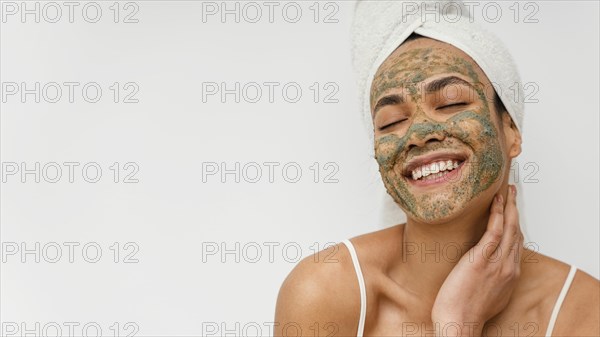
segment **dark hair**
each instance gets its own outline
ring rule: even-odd
[[[409,37],[406,38],[402,43],[414,40],[419,38],[423,38],[424,36],[421,35],[413,32],[413,33],[410,34]]]
[[[507,110],[505,106],[501,100],[499,96],[495,91],[494,94],[494,107],[499,116],[501,116],[503,112],[507,112]]]

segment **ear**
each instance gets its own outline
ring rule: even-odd
[[[521,149],[522,139],[520,133],[509,114],[505,111],[502,115],[502,119],[505,142],[506,147],[508,150],[508,155],[511,159],[517,157],[521,153]]]

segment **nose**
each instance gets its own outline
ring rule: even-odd
[[[427,143],[440,142],[445,139],[445,135],[442,131],[442,125],[438,123],[429,121],[413,125],[409,131],[410,135],[406,145],[409,151],[410,150],[415,147],[424,147]]]

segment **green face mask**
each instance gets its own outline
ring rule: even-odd
[[[390,90],[402,88],[416,108],[408,122],[410,126],[402,133],[394,131],[375,137],[375,155],[379,165],[379,170],[387,191],[409,216],[424,221],[438,220],[459,213],[470,201],[478,196],[500,177],[505,166],[505,162],[497,128],[493,122],[488,102],[483,89],[476,84],[481,83],[471,61],[455,55],[444,49],[439,48],[418,48],[397,55],[393,55],[382,66],[374,80],[371,92],[371,102]],[[434,121],[424,113],[425,96],[419,83],[435,75],[448,74],[461,74],[474,84],[474,95],[468,109],[457,109],[444,121]],[[427,192],[411,183],[413,177],[403,175],[402,168],[405,162],[415,157],[444,150],[461,151],[470,154],[455,178],[445,181]],[[440,141],[422,143],[421,147],[406,147],[411,140],[423,140],[432,134],[437,134]]]

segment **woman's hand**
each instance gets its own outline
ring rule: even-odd
[[[465,336],[480,336],[485,322],[503,310],[508,303],[514,287],[520,274],[520,262],[523,251],[523,236],[520,229],[516,201],[516,189],[515,185],[509,185],[509,191],[505,208],[501,194],[497,194],[492,203],[487,229],[479,242],[464,255],[445,280],[435,300],[432,312],[432,318],[438,336],[452,335]]]

